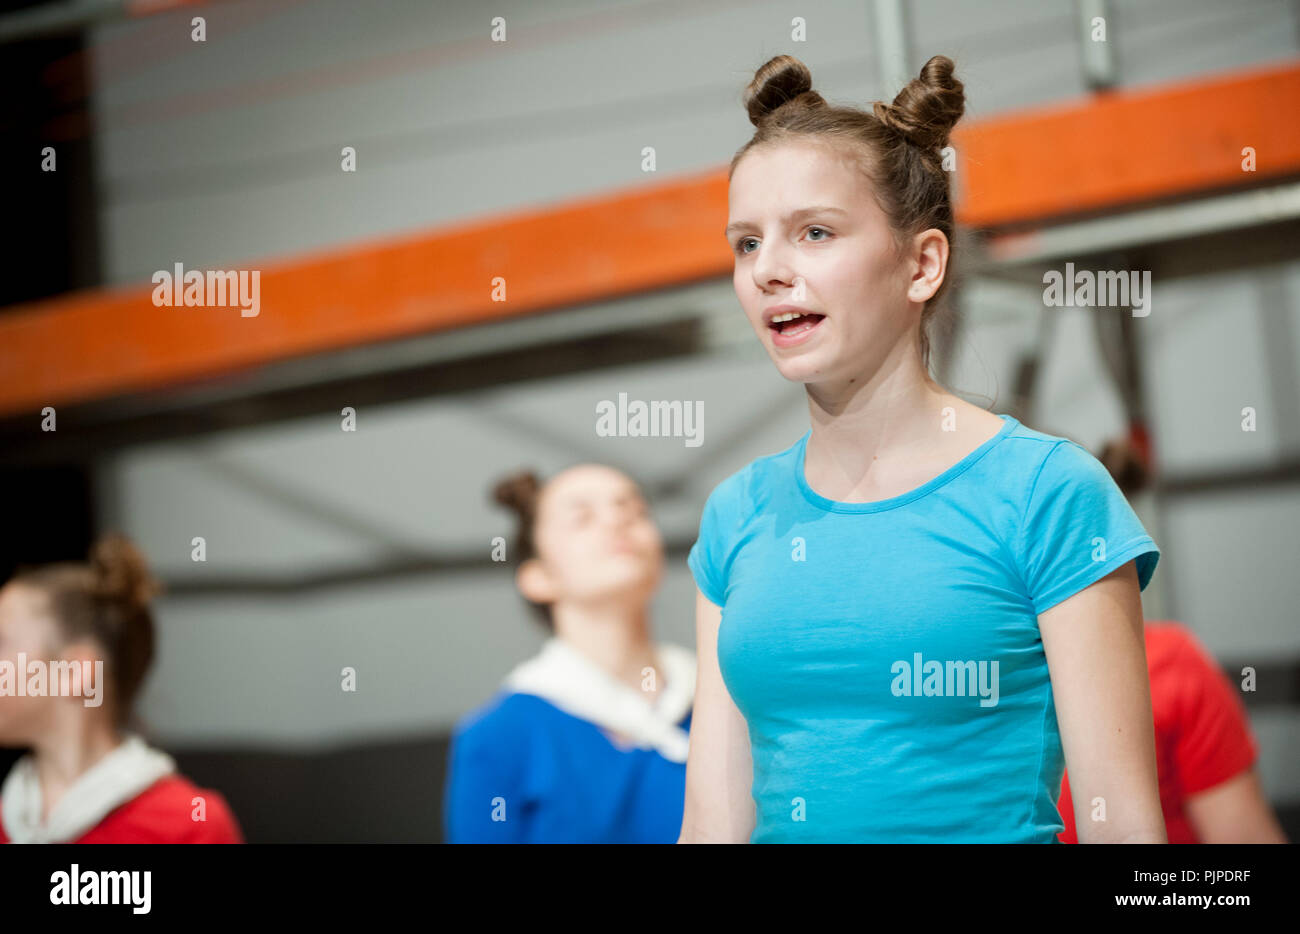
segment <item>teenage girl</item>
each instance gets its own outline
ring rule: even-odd
[[[868,111],[827,105],[801,61],[782,54],[759,68],[744,97],[756,133],[731,162],[727,235],[734,254],[734,287],[746,316],[782,378],[804,384],[811,428],[786,450],[758,458],[720,483],[708,497],[688,562],[697,583],[698,684],[681,842],[1055,842],[1062,825],[1055,803],[1066,761],[1078,800],[1107,799],[1107,822],[1079,822],[1085,841],[1165,842],[1156,777],[1139,593],[1154,572],[1159,551],[1102,465],[1082,447],[967,403],[930,378],[928,330],[948,275],[954,222],[944,152],[965,100],[950,59],[935,55],[893,101]]]
[[[444,815],[447,842],[554,843],[564,842],[673,843],[680,829],[692,703],[697,675],[691,650],[651,638],[650,605],[663,571],[663,543],[642,493],[627,475],[606,466],[586,464],[568,468],[542,486],[533,472],[520,472],[495,486],[494,500],[516,511],[519,523],[513,554],[516,586],[544,623],[549,635],[539,654],[512,669],[490,702],[456,723],[449,759]]]
[[[32,749],[13,765],[0,787],[0,843],[243,843],[241,831],[221,794],[197,787],[177,772],[173,760],[127,729],[134,701],[154,656],[154,624],[149,600],[156,589],[141,554],[124,536],[110,535],[95,543],[89,563],[62,563],[18,571],[0,591],[0,663],[8,663],[0,677],[0,745]],[[91,681],[59,680],[79,693],[54,688],[54,677],[32,680],[32,663],[54,672],[57,663],[73,663],[93,676],[98,661],[105,682],[96,689]],[[34,693],[3,682],[6,674],[45,687]]]

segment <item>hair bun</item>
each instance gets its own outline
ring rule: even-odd
[[[536,473],[530,470],[521,470],[498,482],[493,489],[493,499],[498,503],[514,510],[523,515],[530,514],[535,507],[536,501],[540,488],[540,483]]]
[[[1107,469],[1118,486],[1125,495],[1131,495],[1145,489],[1149,480],[1150,472],[1149,467],[1141,455],[1126,438],[1121,437],[1107,442],[1098,458]]]
[[[921,69],[920,74],[901,90],[889,106],[880,101],[874,104],[873,110],[877,118],[909,142],[921,149],[931,151],[940,149],[946,145],[952,129],[965,111],[964,84],[953,76],[954,62],[946,56],[937,55],[930,58]]]
[[[144,607],[161,589],[150,573],[145,558],[129,539],[119,533],[110,533],[100,538],[93,546],[90,556],[90,564],[96,579],[96,592],[100,597],[120,601],[136,607]]]
[[[826,102],[812,87],[811,73],[805,64],[795,57],[783,54],[772,58],[757,69],[753,78],[744,91],[743,102],[751,122],[757,127],[769,114],[798,98],[801,106],[823,106]]]

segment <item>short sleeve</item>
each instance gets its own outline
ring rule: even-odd
[[[1135,558],[1139,587],[1145,589],[1157,565],[1159,550],[1106,468],[1084,448],[1071,440],[1061,440],[1052,447],[1031,483],[1017,542],[1020,565],[1026,589],[1036,614],[1044,612]]]
[[[717,486],[708,497],[702,511],[697,538],[688,555],[687,562],[701,593],[717,606],[723,606],[726,598],[727,577],[738,528],[738,493],[741,481],[739,475],[732,475]]]
[[[1242,701],[1221,669],[1189,631],[1181,630],[1177,674],[1179,689],[1177,732],[1173,748],[1174,763],[1181,791],[1185,794],[1193,794],[1213,787],[1250,768],[1256,759],[1257,750]]]

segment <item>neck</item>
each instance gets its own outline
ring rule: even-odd
[[[885,357],[866,371],[837,380],[810,382],[806,387],[814,439],[834,442],[839,438],[852,438],[856,446],[886,447],[906,440],[919,432],[933,433],[941,417],[941,409],[954,397],[930,377],[920,362],[920,351],[916,342],[904,340],[897,343]]]
[[[914,341],[898,344],[874,371],[831,382],[806,385],[811,419],[811,432],[806,455],[809,460],[820,460],[823,451],[832,462],[860,475],[883,455],[905,455],[919,446],[933,444],[947,405],[961,406],[966,404],[937,384],[924,370]]]
[[[666,682],[666,673],[655,656],[653,641],[650,636],[648,609],[644,603],[583,605],[562,602],[552,605],[556,636],[616,679],[643,693],[650,704],[654,704]],[[649,667],[654,669],[654,691],[644,691],[642,670]]]
[[[54,728],[45,732],[33,745],[33,758],[42,793],[43,811],[41,819],[46,820],[58,802],[77,779],[123,742],[125,737],[108,716],[106,711],[60,710],[56,715]]]
[[[845,379],[806,384],[812,428],[805,450],[805,477],[814,488],[822,490],[833,500],[877,500],[889,495],[889,490],[915,487],[917,475],[932,472],[936,462],[948,457],[954,433],[945,430],[945,407],[962,413],[962,420],[976,408],[933,381],[920,362],[920,349],[913,341],[894,346],[875,369]]]

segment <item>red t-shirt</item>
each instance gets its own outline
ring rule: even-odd
[[[239,826],[225,799],[216,791],[198,788],[182,776],[173,774],[160,779],[131,800],[107,814],[99,823],[72,843],[180,843],[207,844],[244,842]],[[192,819],[198,805],[192,800],[197,797],[204,799],[206,821]],[[10,842],[0,820],[0,844]]]
[[[1146,622],[1144,635],[1149,673],[1160,799],[1169,843],[1200,843],[1183,807],[1186,797],[1216,786],[1253,766],[1258,752],[1242,701],[1232,683],[1190,630],[1177,622]],[[1058,806],[1065,826],[1058,838],[1062,843],[1077,843],[1073,804],[1066,773]]]

